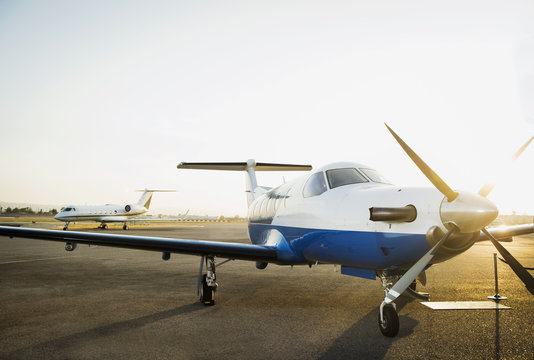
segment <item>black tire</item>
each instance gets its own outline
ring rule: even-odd
[[[392,305],[384,305],[383,312],[384,322],[382,323],[380,319],[380,313],[378,317],[378,322],[381,333],[385,336],[390,337],[394,337],[398,334],[399,328],[399,318],[397,313],[395,309]]]
[[[208,286],[206,278],[207,276],[205,273],[202,278],[202,285],[200,291],[201,291],[200,296],[200,302],[201,302],[206,306],[211,306],[215,305],[214,292],[214,288],[209,286]]]

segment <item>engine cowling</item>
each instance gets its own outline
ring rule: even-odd
[[[479,232],[465,234],[457,233],[451,236],[440,248],[435,257],[435,262],[442,262],[468,250],[478,240]],[[444,236],[445,232],[437,226],[432,226],[427,232],[426,236],[428,244],[432,247]]]

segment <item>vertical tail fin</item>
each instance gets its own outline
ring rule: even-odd
[[[143,206],[148,210],[150,206],[152,197],[154,192],[175,192],[175,190],[153,190],[146,189],[142,190],[135,190],[143,192],[137,203],[139,205]]]
[[[255,160],[251,159],[246,162],[220,162],[204,163],[182,162],[176,168],[183,169],[221,170],[230,171],[247,171],[246,184],[247,198],[249,206],[260,193],[263,193],[264,188],[258,186],[255,173],[257,171],[308,171],[312,169],[311,165],[280,164],[276,163],[256,163]]]

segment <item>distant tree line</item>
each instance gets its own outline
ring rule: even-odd
[[[4,209],[0,207],[0,213],[2,214],[17,215],[54,215],[54,216],[58,213],[57,209],[52,209],[47,211],[43,211],[42,209],[36,212],[30,207],[17,208],[17,207],[14,208],[8,207]]]

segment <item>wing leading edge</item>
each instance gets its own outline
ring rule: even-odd
[[[70,243],[89,244],[143,250],[161,252],[165,252],[180,253],[194,255],[210,255],[214,256],[234,259],[269,262],[276,262],[278,258],[276,247],[236,243],[180,239],[125,235],[103,234],[54,230],[23,228],[18,228],[6,226],[0,226],[0,236],[16,237]]]
[[[523,224],[521,225],[517,225],[489,228],[487,230],[491,235],[497,239],[506,239],[510,238],[514,236],[528,235],[529,234],[534,233],[534,224]],[[485,241],[490,239],[482,231],[480,233],[478,241]]]

